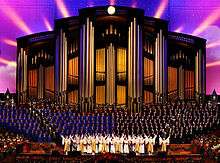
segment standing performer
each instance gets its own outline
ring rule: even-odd
[[[81,151],[80,146],[80,139],[79,135],[76,135],[76,141],[77,151]]]
[[[95,136],[92,136],[91,142],[92,144],[92,152],[93,156],[96,152],[98,153],[96,150],[96,140]]]
[[[114,135],[112,135],[110,143],[110,153],[115,153],[115,141],[116,143]]]
[[[139,154],[140,148],[140,144],[139,141],[140,143],[139,137],[138,135],[135,140],[135,151],[138,156]]]
[[[150,137],[149,140],[148,147],[148,151],[149,155],[153,155],[152,154],[154,151],[154,147],[153,147],[155,143],[156,135],[154,137]]]
[[[72,145],[71,151],[76,151],[77,149],[76,137],[75,135],[73,139],[73,136],[70,136],[71,142],[72,140],[71,147]]]
[[[170,137],[170,135],[167,139],[163,138],[160,137],[159,139],[159,143],[161,146],[161,150],[162,152],[166,152],[167,150],[167,145],[169,145],[170,139],[169,141]]]
[[[110,152],[110,145],[111,139],[109,134],[106,139],[106,152]]]
[[[115,149],[116,153],[120,153],[120,140],[118,136],[116,136],[115,139]]]
[[[128,139],[129,138],[125,137],[124,142],[124,153],[127,154],[129,153],[129,150]]]
[[[146,148],[145,152],[147,153],[148,151],[149,139],[147,135],[146,134],[144,139],[145,143],[145,150]]]
[[[87,152],[88,154],[92,154],[92,137],[90,136],[88,137],[87,138]]]
[[[140,143],[140,151],[139,152],[140,154],[144,154],[145,152],[145,142],[143,137],[140,137],[140,141],[139,139]]]
[[[69,136],[63,137],[65,136],[61,135],[62,139],[62,145],[64,145],[64,154],[67,155],[70,150],[70,146],[71,142],[70,138],[67,137]]]
[[[123,143],[124,141],[124,135],[122,135],[119,140],[120,148],[120,153],[124,153]]]
[[[103,152],[103,136],[100,136],[98,140],[98,152],[101,153]]]

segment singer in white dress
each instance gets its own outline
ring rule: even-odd
[[[124,153],[127,154],[129,153],[129,148],[128,139],[126,137],[124,140],[124,146],[123,150],[124,148]]]
[[[139,139],[140,145],[140,152],[138,153],[143,154],[145,153],[145,142],[143,138],[144,137],[140,137]]]
[[[162,138],[160,136],[159,141],[160,146],[161,144],[161,150],[162,152],[166,152],[167,150],[167,145],[169,145],[170,141],[170,137],[166,138],[168,139]]]

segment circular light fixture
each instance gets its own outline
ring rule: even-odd
[[[115,12],[115,7],[113,6],[109,6],[107,10],[107,11],[109,15],[113,15]]]

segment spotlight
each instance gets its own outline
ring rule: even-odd
[[[115,14],[115,7],[111,6],[109,6],[107,10],[108,14],[111,15]]]

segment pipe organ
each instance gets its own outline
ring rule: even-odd
[[[182,99],[191,100],[200,100],[205,93],[205,52],[206,42],[204,39],[188,35],[168,31],[168,21],[145,16],[142,9],[115,6],[115,13],[108,14],[108,6],[101,7],[85,8],[79,10],[79,16],[75,16],[56,20],[54,30],[50,32],[44,32],[18,38],[17,63],[17,94],[19,103],[25,103],[30,98],[49,98],[61,104],[69,104],[79,106],[80,110],[86,112],[90,112],[95,109],[100,108],[110,107],[114,109],[121,108],[125,108],[132,112],[137,112],[141,111],[144,105],[151,103],[162,103],[168,100]]]

